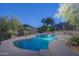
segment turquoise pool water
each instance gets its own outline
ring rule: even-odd
[[[43,35],[38,35],[32,38],[27,39],[17,40],[13,42],[16,47],[24,49],[32,50],[39,51],[41,49],[48,49],[48,44],[50,41],[55,39],[55,36],[53,35],[49,35],[41,34]]]

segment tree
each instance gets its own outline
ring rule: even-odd
[[[30,27],[30,25],[26,24],[21,25],[24,27]]]
[[[18,19],[14,18],[15,17],[11,18],[11,21],[7,16],[3,16],[1,17],[0,18],[0,40],[4,40],[10,38],[11,38],[11,37],[15,32],[13,31],[19,29],[20,25],[20,22],[19,24]]]
[[[79,4],[71,4],[67,3],[69,4],[61,4],[57,13],[55,16],[65,20],[66,21],[70,22],[68,23],[71,24],[73,26],[77,27],[75,28],[79,27]]]
[[[18,30],[21,26],[21,25],[17,18],[16,17],[12,17],[10,20],[11,29],[14,30]]]
[[[46,19],[42,19],[42,21],[41,21],[45,27],[46,23]]]
[[[9,21],[7,16],[3,16],[1,17],[0,18],[0,41],[7,40],[5,39],[10,38],[11,34],[7,31],[10,29],[9,24],[10,26]]]
[[[38,29],[39,32],[50,31],[50,29],[53,30],[53,25],[55,24],[54,20],[50,17],[42,19],[42,21],[41,21],[43,24],[44,25],[39,28]]]
[[[2,16],[4,17],[0,17],[0,31],[7,31],[9,29],[8,18],[7,16]]]
[[[55,23],[53,18],[49,17],[45,19],[47,20],[45,21],[47,25],[47,31],[50,31],[50,29],[53,29]]]
[[[50,25],[51,25],[55,22],[54,21],[52,18],[48,17],[45,22],[46,22],[47,26]]]
[[[44,25],[45,26],[51,25],[51,26],[56,23],[55,22],[51,17],[49,17],[47,18],[42,19],[42,21],[41,21]]]

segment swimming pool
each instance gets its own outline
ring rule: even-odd
[[[31,50],[38,51],[41,49],[48,49],[48,44],[50,41],[55,39],[55,35],[53,35],[41,34],[42,35],[37,35],[34,37],[27,39],[17,40],[13,42],[15,46],[19,48]]]

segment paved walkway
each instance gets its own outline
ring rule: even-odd
[[[58,40],[56,40],[52,42],[49,43],[49,51],[55,55],[58,56],[79,56],[79,51],[77,51],[67,47],[66,44],[67,39],[71,36],[65,35],[58,35]]]

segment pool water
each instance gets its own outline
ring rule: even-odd
[[[27,39],[17,40],[13,42],[16,47],[24,49],[32,50],[39,51],[41,49],[48,49],[48,44],[50,41],[55,39],[55,36],[47,35],[38,35],[32,38]]]

